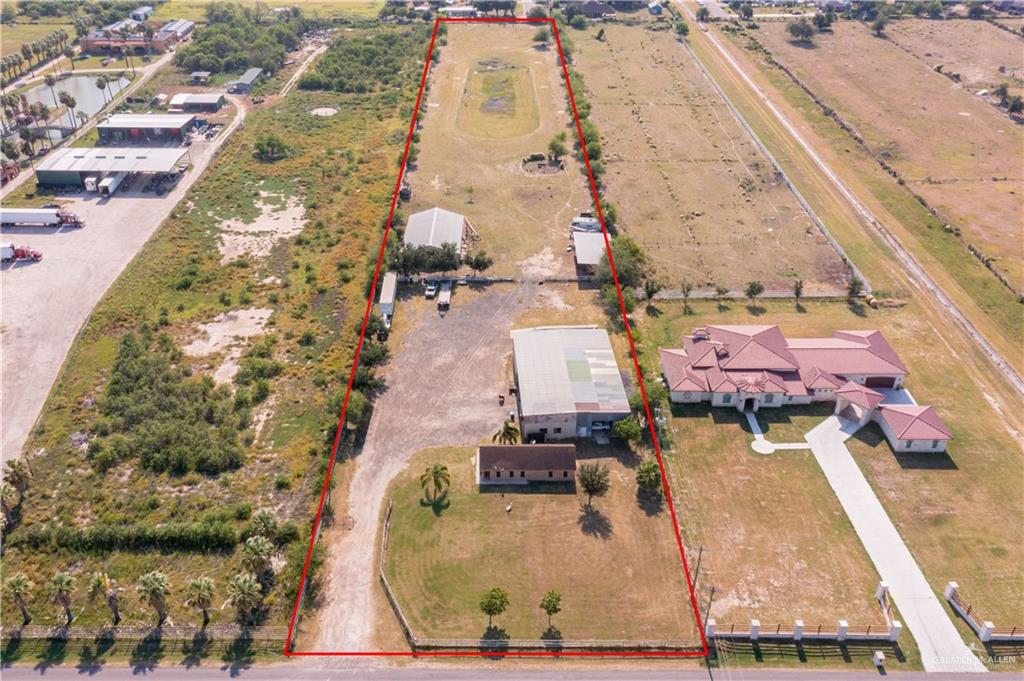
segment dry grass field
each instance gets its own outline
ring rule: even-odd
[[[816,37],[813,47],[799,47],[788,40],[783,23],[765,24],[757,34],[778,59],[861,134],[874,154],[898,169],[909,186],[963,233],[963,238],[989,256],[1017,289],[1024,288],[1024,260],[1020,246],[1024,233],[1021,217],[1023,188],[1020,161],[1024,132],[991,106],[888,40],[875,38],[866,26],[851,22],[839,22],[832,35]],[[916,22],[907,20],[905,31],[913,31]]]
[[[835,291],[845,286],[846,268],[794,196],[671,31],[607,23],[603,27],[604,40],[596,40],[596,29],[573,33],[577,46],[574,60],[585,81],[587,94],[593,105],[592,119],[601,131],[608,198],[618,206],[620,229],[643,244],[658,276],[668,288],[678,288],[684,278],[700,288],[715,283],[739,290],[750,279],[760,279],[768,289],[791,290],[794,278],[803,278],[808,292]]]
[[[886,36],[931,68],[941,65],[945,73],[959,73],[963,86],[971,91],[994,88],[1004,82],[1012,89],[1019,90],[1024,79],[1024,50],[1019,39],[987,22],[968,20],[919,21],[907,20],[893,22],[886,29]]]
[[[419,155],[415,169],[406,175],[414,191],[410,203],[403,208],[405,214],[437,206],[465,214],[481,237],[472,247],[485,250],[496,259],[490,274],[539,276],[572,273],[572,255],[565,252],[571,218],[592,204],[586,177],[572,158],[566,158],[565,170],[547,174],[529,174],[522,168],[522,158],[533,152],[545,152],[549,141],[560,132],[575,136],[566,106],[564,81],[554,50],[538,48],[530,41],[535,29],[525,25],[448,25],[447,44],[441,48],[441,60],[430,76],[425,115],[421,116]]]
[[[470,638],[484,635],[488,620],[478,609],[480,597],[496,585],[508,590],[511,603],[507,612],[494,618],[494,624],[512,638],[539,638],[548,627],[547,616],[538,606],[543,595],[553,588],[562,594],[562,611],[552,619],[564,639],[646,639],[698,640],[694,616],[669,515],[664,506],[639,504],[632,468],[640,461],[630,453],[616,457],[614,448],[583,448],[579,458],[609,465],[612,485],[606,497],[594,499],[592,509],[586,509],[586,496],[572,484],[499,487],[480,492],[475,482],[473,447],[429,449],[414,456],[408,469],[397,477],[388,492],[394,503],[386,570],[417,636]],[[419,484],[420,473],[435,462],[447,465],[451,475],[451,489],[434,505]]]
[[[838,303],[808,302],[803,313],[784,302],[767,302],[757,316],[739,303],[727,304],[728,310],[718,311],[712,301],[694,303],[695,315],[684,316],[666,307],[661,316],[643,321],[645,372],[658,371],[656,347],[677,343],[680,335],[706,323],[777,323],[791,335],[826,335],[835,328],[880,328],[911,370],[906,385],[919,403],[934,405],[955,435],[948,456],[896,456],[874,427],[862,431],[847,443],[935,591],[940,594],[947,580],[957,580],[989,617],[1019,623],[1019,604],[1024,601],[1024,539],[1018,531],[1024,521],[1024,467],[1017,416],[1003,413],[968,370],[967,348],[946,339],[914,305],[899,309],[870,310]],[[669,454],[674,495],[678,497],[687,546],[726,545],[708,555],[716,586],[727,585],[746,569],[741,561],[746,543],[752,555],[776,556],[787,561],[782,567],[768,561],[758,566],[762,574],[787,573],[791,556],[780,555],[779,543],[800,545],[817,537],[821,526],[829,531],[842,558],[835,563],[852,569],[845,588],[873,587],[874,576],[862,574],[851,548],[843,549],[842,528],[857,542],[844,517],[833,517],[829,509],[842,512],[821,473],[799,468],[803,452],[781,453],[762,459],[744,449],[746,442],[728,409],[710,416],[689,414],[672,422],[680,430],[677,450]],[[740,543],[719,536],[724,499],[744,499],[738,488],[748,483],[758,503],[765,501],[766,508],[748,508],[751,503],[730,503],[734,526],[725,529],[744,538]],[[807,570],[800,587],[828,602],[834,577],[828,570]],[[771,606],[798,617],[804,593],[779,589]],[[768,505],[771,500],[795,510],[784,513]],[[704,456],[715,463],[702,475]],[[771,581],[758,581],[758,589],[767,589]],[[712,419],[725,419],[731,423],[712,425]]]

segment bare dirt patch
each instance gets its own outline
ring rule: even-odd
[[[874,155],[898,170],[910,187],[962,233],[965,240],[995,260],[995,265],[1018,290],[1024,287],[1024,258],[1020,246],[1024,237],[1024,223],[1019,219],[1024,207],[1024,174],[1021,169],[1020,150],[1024,145],[1024,130],[987,103],[888,40],[873,37],[867,27],[855,22],[838,22],[832,35],[816,37],[814,49],[796,46],[788,40],[784,24],[764,24],[757,34],[777,58],[856,130]]]
[[[263,258],[269,255],[275,244],[282,239],[288,238],[301,232],[305,224],[304,217],[305,211],[300,200],[294,197],[287,197],[282,206],[276,206],[263,200],[268,194],[261,192],[260,197],[254,205],[261,210],[261,214],[250,223],[235,219],[222,222],[218,247],[222,256],[220,264],[226,264],[240,257],[247,256],[258,258]]]
[[[844,287],[847,269],[785,183],[670,31],[653,31],[640,26],[603,25],[604,40],[598,42],[595,30],[578,35],[576,61],[594,109],[591,115],[601,132],[608,198],[618,206],[620,230],[642,243],[658,274],[669,288],[677,288],[684,278],[699,287],[718,284],[737,289],[751,279],[760,279],[768,289],[791,290],[794,278],[803,278],[807,291],[832,292]]]
[[[262,332],[273,310],[266,308],[250,308],[222,313],[209,322],[199,325],[198,336],[183,348],[183,352],[190,357],[203,358],[221,354],[226,350],[226,354],[213,372],[214,381],[218,384],[229,383],[237,373],[243,346],[246,340]]]
[[[318,107],[310,110],[309,113],[314,116],[321,117],[330,117],[335,115],[338,113],[338,109],[331,107],[323,106],[325,107]]]

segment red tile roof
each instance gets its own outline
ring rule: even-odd
[[[952,435],[948,428],[933,408],[929,406],[913,405],[882,405],[879,409],[879,416],[899,440],[952,440]]]
[[[873,409],[883,401],[884,396],[876,391],[863,385],[853,382],[848,382],[836,391],[836,395],[841,395],[850,402],[865,409],[869,410]]]

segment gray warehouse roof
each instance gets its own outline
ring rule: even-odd
[[[170,172],[189,151],[178,148],[91,148],[65,148],[54,151],[36,167],[36,171],[81,172]]]
[[[235,84],[242,84],[251,85],[262,75],[262,69],[258,68],[251,68],[246,71],[237,79],[230,81],[228,85]]]
[[[219,93],[180,93],[174,95],[169,102],[169,106],[174,107],[182,106],[186,104],[214,104],[219,102],[224,99],[224,95]]]
[[[179,129],[187,125],[196,117],[192,114],[114,114],[107,120],[99,123],[97,127],[106,128],[131,129],[135,128],[154,129]]]
[[[452,243],[461,250],[466,220],[464,216],[447,210],[436,207],[432,209],[412,214],[408,219],[403,239],[404,243],[414,246],[431,246],[440,248],[444,243]]]
[[[578,265],[597,265],[606,254],[606,246],[603,232],[584,232],[574,231],[572,235],[574,246],[576,261]]]
[[[606,331],[592,326],[561,326],[520,329],[511,332],[520,399],[520,405],[523,416],[564,414],[584,412],[591,413],[627,414],[630,410],[622,379]]]

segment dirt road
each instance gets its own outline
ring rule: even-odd
[[[411,455],[428,447],[446,445],[472,445],[490,437],[497,430],[510,407],[499,407],[496,396],[505,389],[505,356],[512,352],[509,332],[515,317],[538,301],[536,284],[497,285],[487,289],[469,302],[460,301],[461,286],[446,317],[440,317],[432,304],[402,303],[401,313],[416,315],[386,371],[388,388],[377,401],[362,451],[357,454],[348,497],[348,517],[336,521],[351,527],[341,541],[331,547],[325,603],[318,614],[321,622],[320,637],[313,651],[367,651],[372,647],[374,622],[378,620],[372,591],[377,588],[375,541],[380,527],[378,522],[388,484],[406,465]]]
[[[974,341],[992,363],[1020,395],[1024,396],[1024,379],[967,317],[897,238],[850,189],[792,123],[738,64],[730,52],[712,32],[696,32],[695,40],[705,39],[736,76],[741,79],[744,85],[754,93],[771,113],[857,213],[865,224],[877,233],[892,250],[904,268],[910,282],[921,294],[932,296],[950,319]],[[691,4],[681,3],[692,20],[696,20]]]
[[[3,429],[0,460],[18,456],[59,372],[74,339],[103,295],[204,171],[217,150],[243,121],[245,113],[238,98],[230,97],[237,110],[235,120],[210,142],[196,142],[190,149],[192,167],[169,194],[163,197],[141,193],[142,182],[108,200],[84,193],[64,203],[66,208],[86,219],[86,228],[55,231],[48,229],[3,231],[4,240],[24,241],[45,254],[42,262],[4,267],[0,297],[0,338],[3,344],[1,396]]]

